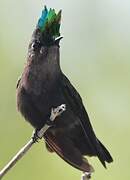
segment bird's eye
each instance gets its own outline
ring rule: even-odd
[[[38,50],[41,46],[41,42],[37,40],[33,42],[31,46],[31,49],[35,50],[34,51]]]

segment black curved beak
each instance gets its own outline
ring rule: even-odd
[[[58,45],[59,45],[60,40],[64,37],[61,36],[59,38],[58,36],[55,40],[55,44]]]

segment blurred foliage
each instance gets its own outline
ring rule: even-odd
[[[108,148],[112,154],[115,162],[109,165],[106,171],[95,157],[89,160],[95,168],[94,179],[115,180],[115,179],[122,180],[120,179],[130,180],[130,174],[129,170],[130,162],[130,145],[129,141],[130,133],[130,91],[130,27],[130,13],[129,9],[130,5],[130,1],[112,0],[107,1],[101,0],[87,0],[79,1],[55,0],[53,1],[49,0],[43,1],[39,0],[35,1],[34,0],[22,1],[13,0],[9,1],[5,0],[1,0],[0,3],[0,88],[0,166],[1,169],[8,161],[27,141],[30,137],[32,132],[32,127],[26,123],[16,109],[16,103],[15,92],[16,82],[23,69],[26,58],[26,54],[29,41],[32,32],[35,26],[44,4],[58,10],[63,8],[62,26],[61,30],[64,37],[61,43],[61,64],[64,71],[79,91],[86,107],[97,135],[104,143]],[[57,155],[48,153],[45,148],[44,143],[41,142],[32,148],[26,156],[5,176],[5,180],[18,180],[26,179],[30,180],[45,179],[79,180],[81,173],[62,161]]]

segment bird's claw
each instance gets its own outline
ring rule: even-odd
[[[52,123],[58,115],[59,117],[66,109],[66,105],[64,104],[61,105],[56,108],[52,108],[51,111],[50,121],[51,119]]]
[[[53,108],[51,109],[51,113],[50,117],[46,122],[46,123],[43,128],[42,128],[39,130],[36,129],[36,131],[35,129],[32,136],[33,142],[38,142],[38,139],[41,139],[46,131],[47,131],[48,128],[54,125],[54,121],[56,117],[61,115],[66,109],[66,105],[64,104],[63,104],[55,108]]]
[[[38,130],[34,130],[32,136],[33,142],[38,142],[39,137],[38,134]]]

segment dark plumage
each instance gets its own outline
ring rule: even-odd
[[[42,17],[39,21],[40,25],[38,24],[32,36],[32,39],[29,46],[27,62],[20,80],[19,81],[17,87],[17,105],[18,109],[24,117],[35,129],[39,129],[43,127],[50,114],[52,107],[56,107],[62,104],[66,104],[66,110],[61,116],[57,117],[56,121],[54,122],[54,126],[47,130],[44,137],[46,142],[47,149],[51,152],[54,151],[66,161],[73,166],[83,171],[90,172],[94,170],[92,168],[84,157],[84,155],[93,156],[97,156],[105,168],[106,167],[105,162],[109,163],[113,161],[111,155],[99,140],[97,139],[92,127],[87,113],[84,107],[82,100],[80,96],[76,90],[67,78],[63,73],[60,67],[59,56],[59,43],[60,39],[58,39],[59,35],[60,20],[61,12],[56,14],[54,10],[49,14],[54,15],[47,19],[47,15],[48,11],[46,7],[42,13]]]

